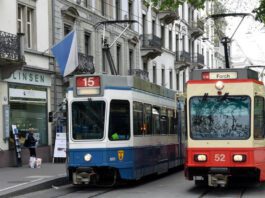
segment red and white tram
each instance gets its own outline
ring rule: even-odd
[[[257,181],[265,181],[265,139],[264,116],[264,102],[265,92],[263,82],[258,80],[258,73],[249,69],[216,69],[212,70],[194,70],[187,85],[187,126],[188,130],[187,147],[187,157],[185,165],[185,177],[190,180],[195,180],[195,184],[207,184],[210,186],[225,186],[231,178],[242,178],[253,179]]]

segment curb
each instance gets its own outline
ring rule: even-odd
[[[31,186],[26,187],[22,189],[15,190],[11,192],[8,192],[5,194],[0,195],[0,198],[8,198],[12,197],[29,193],[38,191],[47,189],[52,188],[52,185],[59,186],[65,185],[70,183],[69,182],[68,177],[64,176],[62,177],[60,177],[53,179],[41,182]]]

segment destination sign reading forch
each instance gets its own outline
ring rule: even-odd
[[[237,79],[238,75],[237,77],[237,72],[203,72],[202,75],[202,79],[207,80],[217,80],[232,79]]]

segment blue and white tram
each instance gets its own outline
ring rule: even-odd
[[[68,133],[67,160],[67,166],[69,178],[72,183],[76,185],[82,184],[113,185],[118,179],[127,180],[137,180],[144,176],[156,173],[163,173],[174,167],[183,165],[184,161],[184,151],[183,147],[185,138],[185,127],[180,118],[185,116],[183,110],[176,112],[176,93],[173,91],[148,82],[132,76],[81,75],[78,75],[73,78],[71,83],[72,87],[68,89],[67,99],[68,109]]]

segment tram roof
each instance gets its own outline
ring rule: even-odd
[[[173,99],[175,99],[175,98],[177,91],[172,90],[147,81],[135,76],[124,76],[104,75],[78,75],[75,77],[80,76],[98,76],[100,77],[101,85],[101,89],[104,93],[104,90],[109,89],[124,90],[135,89],[157,95]],[[73,78],[73,81],[75,81],[75,78]],[[75,86],[75,84],[72,85]]]
[[[233,68],[229,69],[196,69],[192,71],[190,76],[190,80],[203,80],[203,76],[208,73],[209,75],[209,79],[211,79],[210,76],[212,76],[212,79],[220,80],[229,79],[252,79],[259,80],[258,76],[258,72],[255,71],[247,68]]]
[[[174,99],[175,97],[176,91],[174,91],[150,82],[142,79],[138,77],[132,76],[115,76],[107,75],[103,75],[101,76],[102,82],[103,87],[104,85],[104,89],[113,88],[118,88],[125,87],[129,88],[136,89],[165,97]]]

